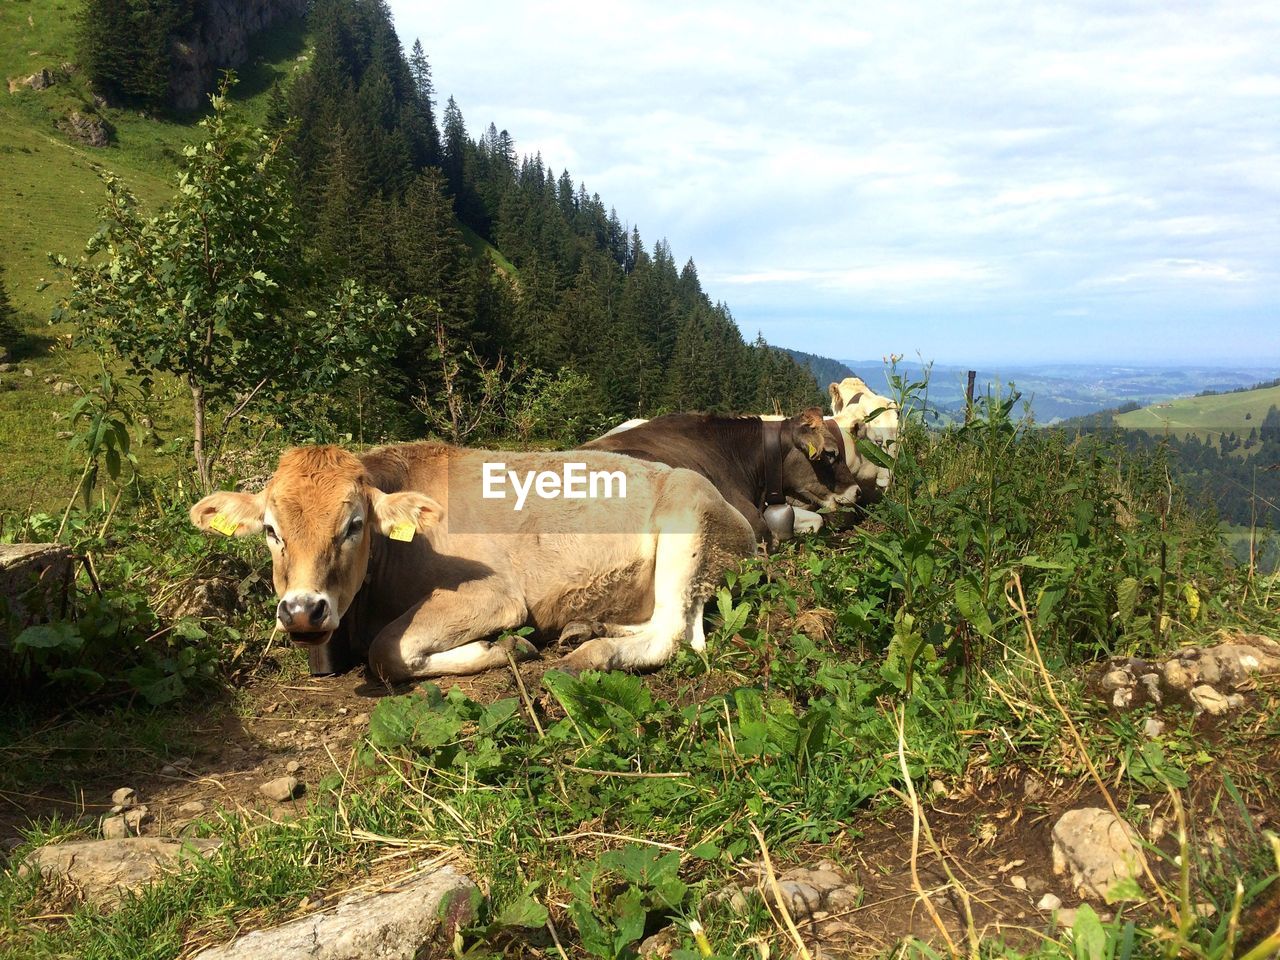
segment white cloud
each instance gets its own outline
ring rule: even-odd
[[[557,171],[566,167],[651,242],[665,235],[679,260],[694,257],[710,296],[727,300],[744,329],[821,351],[809,334],[841,319],[894,310],[904,326],[963,347],[983,339],[983,324],[1017,316],[1020,331],[1054,315],[1131,330],[1135,354],[1148,347],[1145,323],[1193,309],[1247,354],[1280,307],[1280,279],[1272,265],[1280,240],[1280,80],[1273,53],[1280,45],[1280,6],[1270,2],[1036,2],[1020,5],[724,2],[605,5],[576,0],[537,5],[491,0],[482,19],[464,7],[392,1],[403,40],[424,39],[442,99],[454,93],[474,134],[493,121]],[[1028,350],[1054,351],[1087,338],[1046,321]],[[1230,302],[1188,296],[1188,290],[1226,290]],[[801,328],[787,325],[801,300],[810,319]],[[898,346],[887,338],[874,352]]]

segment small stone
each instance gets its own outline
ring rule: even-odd
[[[1037,902],[1037,909],[1047,912],[1052,912],[1059,909],[1062,904],[1061,899],[1052,893],[1047,893]]]
[[[160,775],[167,777],[176,777],[180,775],[179,769],[175,766],[171,764],[167,764],[161,768]]]
[[[351,726],[363,726],[368,724],[369,720],[369,715],[366,713],[360,713],[353,716],[350,721]]]
[[[349,709],[346,707],[338,707],[337,713],[342,716],[346,716],[349,712]]]
[[[1229,709],[1239,709],[1243,707],[1245,703],[1245,699],[1243,695],[1236,693],[1227,695],[1227,704]]]
[[[1155,739],[1161,736],[1164,731],[1164,723],[1155,717],[1149,717],[1144,721],[1143,734],[1149,739]]]
[[[1024,891],[1028,889],[1028,885],[1026,879],[1018,875],[1014,875],[1009,878],[1010,884],[1016,889]]]
[[[33,370],[29,367],[24,369],[23,373],[25,377],[33,377],[34,375]]]
[[[1076,908],[1061,908],[1056,913],[1056,917],[1057,923],[1060,928],[1073,928],[1075,921],[1077,912]]]
[[[1054,875],[1070,874],[1073,888],[1083,897],[1102,899],[1115,884],[1123,880],[1136,879],[1140,871],[1141,855],[1136,832],[1126,823],[1107,811],[1097,808],[1083,808],[1066,812],[1052,828],[1052,854]]]
[[[933,796],[941,798],[946,796],[947,792],[945,784],[940,780],[934,779],[930,785],[930,789]]]
[[[1192,688],[1190,695],[1192,701],[1198,709],[1212,716],[1221,716],[1232,708],[1227,698],[1213,687],[1205,684]]]
[[[1113,705],[1118,709],[1125,709],[1132,705],[1134,698],[1134,692],[1132,688],[1125,687],[1114,691],[1112,698]]]
[[[130,832],[135,835],[140,833],[142,825],[151,819],[146,805],[137,805],[125,811],[123,815],[123,819]]]
[[[1163,703],[1163,695],[1160,686],[1160,678],[1158,674],[1154,673],[1147,673],[1140,676],[1140,681],[1145,689],[1148,697],[1152,702],[1158,705]]]
[[[185,815],[192,816],[197,816],[205,812],[206,807],[204,803],[198,800],[194,800],[185,802],[179,806],[179,812]]]
[[[1216,915],[1217,909],[1213,903],[1205,902],[1196,904],[1195,913],[1202,919],[1209,919]]]
[[[300,763],[295,760],[291,760],[286,765],[285,769],[288,774],[296,774],[300,768]]]
[[[269,781],[259,786],[258,792],[267,798],[277,802],[283,802],[293,799],[298,796],[304,791],[304,787],[296,777],[286,776]]]
[[[123,815],[104,818],[101,824],[101,833],[104,840],[117,840],[129,837],[131,833]]]
[[[1163,666],[1164,679],[1167,686],[1176,691],[1187,691],[1193,686],[1194,678],[1179,660],[1171,660]]]
[[[1114,669],[1107,672],[1103,677],[1101,681],[1101,688],[1105,691],[1109,692],[1126,688],[1132,685],[1133,679],[1127,671],[1120,669]]]
[[[121,787],[114,791],[111,798],[113,804],[123,807],[130,806],[137,803],[138,798],[136,790],[131,787]]]

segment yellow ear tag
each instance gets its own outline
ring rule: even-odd
[[[807,447],[808,455],[809,459],[815,459],[817,455],[817,450],[815,446],[811,443],[806,443]]]
[[[390,539],[405,542],[409,542],[413,540],[415,533],[415,525],[409,522],[397,522],[392,525],[389,531],[388,535]]]
[[[217,513],[209,523],[210,528],[219,533],[225,536],[233,536],[239,528],[240,524],[232,520],[221,513]]]

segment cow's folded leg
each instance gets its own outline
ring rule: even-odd
[[[478,673],[493,668],[506,666],[508,653],[518,662],[538,658],[538,651],[526,641],[513,644],[497,641],[475,641],[446,651],[428,655],[415,662],[413,675],[424,677]]]
[[[520,638],[508,644],[486,640],[522,626],[527,618],[527,609],[505,582],[497,579],[469,582],[452,591],[438,591],[383,629],[374,640],[369,652],[369,665],[378,676],[390,682],[419,677],[472,673],[507,664],[508,650],[519,660],[538,655],[532,645]]]

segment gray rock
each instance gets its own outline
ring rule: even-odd
[[[43,875],[64,877],[88,899],[105,904],[117,903],[123,891],[136,889],[176,869],[191,859],[211,856],[222,842],[215,839],[168,840],[155,838],[132,838],[79,841],[47,845],[33,851],[19,869],[21,875],[37,869]]]
[[[138,800],[137,791],[131,787],[121,787],[114,791],[111,798],[113,804],[123,808],[136,804]]]
[[[1114,669],[1107,672],[1102,678],[1100,685],[1103,690],[1109,692],[1115,691],[1129,687],[1133,684],[1133,678],[1126,670],[1120,669]]]
[[[301,764],[295,760],[291,760],[285,765],[286,773],[291,774],[295,774],[299,771]]]
[[[151,820],[147,805],[136,805],[126,810],[123,814],[124,821],[131,833],[136,834],[140,833],[143,825]]]
[[[292,776],[285,776],[267,782],[259,786],[258,792],[265,797],[276,802],[284,802],[295,798],[301,795],[305,789],[299,780]]]
[[[1160,676],[1155,673],[1147,673],[1140,676],[1140,681],[1145,689],[1148,698],[1154,703],[1158,705],[1163,703],[1163,693],[1160,686]]]
[[[1163,734],[1165,726],[1163,722],[1155,717],[1147,717],[1144,723],[1143,732],[1148,739],[1155,739],[1159,737]]]
[[[61,606],[71,571],[69,547],[57,544],[29,543],[25,544],[0,544],[0,597],[7,601],[7,616],[0,618],[0,646],[7,645],[9,624],[13,623],[19,632],[27,626],[47,622]]]
[[[178,807],[179,812],[185,815],[192,816],[197,816],[204,813],[206,809],[205,804],[198,800],[186,801]]]
[[[1019,875],[1014,875],[1009,878],[1010,885],[1019,890],[1025,891],[1029,888],[1026,879]]]
[[[1139,876],[1141,859],[1137,833],[1128,825],[1107,811],[1097,808],[1082,808],[1065,813],[1053,827],[1053,868],[1056,875],[1070,873],[1072,885],[1083,897],[1104,898],[1107,892],[1118,882],[1125,879],[1135,879]]]
[[[0,362],[0,373],[6,373],[14,371],[17,368],[14,364],[6,362]]]
[[[1202,684],[1190,690],[1190,698],[1198,709],[1212,716],[1219,716],[1228,712],[1231,708],[1228,698],[1213,687],[1207,684]]]
[[[175,766],[171,764],[167,764],[161,768],[160,773],[162,776],[169,777],[176,777],[180,775],[180,770]]]
[[[104,818],[101,823],[101,835],[106,840],[121,840],[132,835],[123,815],[117,815]]]
[[[250,932],[230,942],[200,951],[192,960],[260,960],[264,958],[304,958],[312,960],[410,960],[419,956],[445,956],[446,950],[432,948],[441,924],[438,918],[443,904],[468,897],[475,887],[472,881],[449,866],[413,876],[392,891],[344,896],[331,911],[318,912],[272,928]]]
[[[73,140],[87,146],[102,148],[109,145],[110,139],[107,128],[98,117],[74,111],[55,125]]]
[[[1184,692],[1190,690],[1198,676],[1198,670],[1193,674],[1178,660],[1171,660],[1163,666],[1164,683],[1171,689]]]
[[[1037,908],[1046,912],[1052,912],[1059,909],[1062,904],[1061,899],[1052,893],[1046,893],[1037,904]]]

